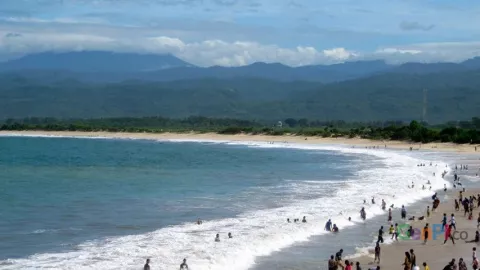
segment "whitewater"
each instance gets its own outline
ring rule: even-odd
[[[279,187],[258,187],[262,192],[275,194],[275,190],[289,190],[296,194],[303,194],[302,198],[278,197],[278,201],[283,202],[284,206],[257,210],[245,209],[242,213],[230,218],[206,220],[200,226],[194,223],[197,217],[192,217],[192,222],[167,227],[141,234],[106,238],[88,241],[74,247],[70,252],[39,253],[23,258],[0,261],[0,269],[35,269],[39,268],[60,269],[139,269],[147,257],[152,259],[153,269],[176,269],[185,257],[191,270],[218,270],[222,269],[243,270],[251,268],[259,256],[266,256],[302,241],[308,241],[310,237],[327,233],[324,229],[325,222],[330,218],[341,230],[347,227],[363,224],[358,212],[366,199],[368,203],[373,196],[377,203],[373,205],[369,203],[365,205],[368,219],[385,213],[381,208],[380,202],[383,198],[388,205],[407,206],[432,195],[435,190],[443,189],[444,185],[450,186],[449,182],[441,178],[441,172],[450,170],[446,162],[437,160],[429,167],[430,161],[414,155],[385,149],[368,149],[329,145],[307,145],[284,143],[188,140],[189,142],[215,144],[238,145],[255,148],[282,148],[315,151],[330,151],[334,154],[374,156],[381,159],[384,166],[367,168],[355,171],[353,177],[340,181],[313,181],[314,177],[300,181],[287,181]],[[305,215],[307,223],[286,223],[287,218],[302,218]],[[431,181],[432,191],[420,189],[427,181]],[[216,233],[221,234],[221,242],[213,242]],[[183,143],[187,140],[168,140],[168,142]],[[408,187],[413,181],[416,185],[413,190]],[[225,236],[230,232],[234,235],[230,240]],[[335,191],[325,196],[326,189]],[[418,167],[419,163],[425,163],[426,167]],[[352,217],[351,223],[347,217]]]

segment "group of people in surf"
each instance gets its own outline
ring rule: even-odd
[[[189,269],[186,258],[185,257],[180,265],[180,268],[178,269],[183,270],[187,270]],[[151,270],[150,263],[151,262],[150,259],[147,259],[145,264],[144,265],[143,270]]]
[[[306,216],[303,217],[301,222],[303,223],[307,223]],[[296,218],[294,218],[293,221],[295,223],[300,222],[300,219]],[[291,222],[290,218],[287,218],[287,223],[291,223]]]
[[[220,234],[217,233],[214,240],[216,242],[220,242]],[[202,223],[204,222],[200,219],[198,219],[196,223],[198,225],[204,224]],[[233,238],[232,234],[230,231],[227,235],[227,236],[229,239]]]

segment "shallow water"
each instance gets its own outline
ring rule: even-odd
[[[3,202],[0,206],[0,269],[24,269],[44,267],[59,269],[136,269],[143,264],[145,258],[150,257],[156,269],[170,269],[177,266],[185,256],[192,269],[248,269],[256,266],[263,269],[288,269],[288,258],[303,256],[305,263],[317,264],[317,258],[326,258],[336,246],[342,246],[346,251],[370,244],[374,236],[366,224],[361,223],[358,216],[359,204],[375,195],[378,203],[384,198],[389,203],[409,205],[432,194],[428,191],[422,191],[419,185],[429,179],[434,189],[442,188],[445,182],[438,173],[445,168],[444,158],[433,155],[385,150],[355,149],[336,146],[316,146],[260,143],[167,142],[132,140],[8,137],[0,137],[0,195]],[[332,218],[343,232],[340,240],[329,234],[324,236],[323,225],[328,218]],[[368,218],[384,214],[379,205],[367,205]],[[309,223],[289,224],[285,219],[306,216]],[[434,159],[439,167],[417,167],[416,164]],[[221,233],[222,240],[219,244],[212,240],[216,233]],[[418,184],[414,192],[406,186],[413,181]],[[206,222],[199,226],[193,223],[199,217]],[[228,232],[233,232],[234,239],[224,239]],[[354,223],[346,221],[349,215],[353,218]],[[437,171],[437,177],[432,176],[433,171]]]

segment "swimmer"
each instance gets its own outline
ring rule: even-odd
[[[290,223],[291,222],[289,218],[287,218],[287,222]]]
[[[428,180],[427,183],[429,186],[431,184],[430,180]]]
[[[384,199],[382,199],[382,204],[381,202],[382,208],[382,210],[385,210],[386,208],[386,201],[385,203]]]
[[[371,202],[372,200],[372,204],[375,204],[375,201],[373,196]]]
[[[228,234],[228,238],[233,238],[233,237],[230,231]]]
[[[351,221],[351,217],[348,217],[348,221]]]
[[[220,238],[219,234],[216,234],[215,242],[220,242]]]
[[[444,192],[448,191],[447,190],[446,184],[444,184]]]
[[[333,227],[332,232],[336,232],[335,233],[339,231],[339,230],[336,224],[334,224]]]
[[[410,187],[414,188],[414,182],[412,180],[412,186]]]
[[[423,184],[422,186],[422,190],[425,190],[425,186]]]
[[[197,224],[197,225],[201,225],[202,223],[201,219],[199,218],[198,217]]]
[[[305,215],[302,220],[303,223],[306,223],[307,221]]]

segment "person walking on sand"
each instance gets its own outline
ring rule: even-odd
[[[475,257],[472,263],[472,268],[475,270],[477,270],[479,266],[479,262],[477,258]]]
[[[477,219],[477,230],[480,226],[480,211]]]
[[[406,252],[405,253],[404,263],[402,265],[404,266],[404,270],[411,270],[411,258],[409,253],[408,251]]]
[[[431,207],[427,206],[427,218],[431,217],[430,216],[430,208]]]
[[[447,218],[446,213],[444,213],[442,219],[442,231],[444,231],[446,227],[447,223]]]
[[[460,258],[459,261],[458,266],[458,270],[468,270],[468,269],[465,262],[464,262],[463,258]]]
[[[410,249],[410,258],[412,267],[415,267],[416,265],[416,255],[414,254],[414,250],[412,249]]]
[[[456,223],[455,218],[453,212],[451,215],[450,223],[450,227],[452,227],[452,229],[456,231]]]
[[[375,252],[374,263],[377,262],[379,265],[380,263],[380,253],[381,249],[379,244],[377,241],[375,248]]]
[[[425,226],[423,229],[424,244],[427,244],[428,239],[429,235],[429,225],[427,222]]]
[[[449,238],[450,240],[451,238],[452,243],[455,244],[454,239],[451,233],[451,227],[447,224],[446,223],[445,234],[445,238],[444,243],[445,245]]]
[[[451,262],[452,268],[453,270],[457,270],[457,264],[455,260],[455,258],[453,258]]]
[[[352,266],[349,261],[350,260],[345,260],[345,265],[344,270],[353,270],[352,267]]]
[[[329,260],[328,261],[328,270],[336,270],[337,268],[337,263],[334,258],[334,255],[331,255]]]

